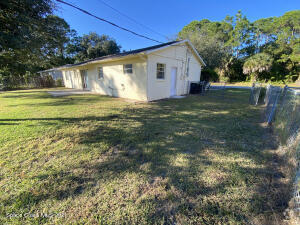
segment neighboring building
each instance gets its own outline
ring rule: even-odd
[[[52,68],[54,69],[43,70],[45,71],[41,71],[37,72],[43,77],[44,76],[50,75],[54,80],[60,79],[63,79],[62,71],[57,68]]]
[[[175,41],[122,53],[102,57],[71,65],[63,66],[59,68],[63,73],[64,84],[68,88],[82,89],[106,95],[144,101],[149,101],[167,98],[172,96],[188,94],[189,90],[190,82],[200,82],[201,69],[205,64],[189,40],[182,41]]]

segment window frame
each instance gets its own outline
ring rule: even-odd
[[[133,64],[127,63],[129,64],[123,64],[123,73],[126,74],[133,74]],[[126,66],[129,66],[127,65],[131,65],[131,68],[126,68]],[[132,70],[131,71],[131,72],[128,71]]]
[[[162,81],[166,79],[166,64],[162,63],[157,63],[156,66],[156,79]],[[158,75],[160,73],[162,73],[163,72],[163,78],[159,78]],[[161,67],[159,69],[159,65],[160,66],[163,66],[163,70],[162,72]]]
[[[98,80],[103,80],[104,78],[104,70],[103,66],[99,66],[98,68],[97,66],[97,76]],[[102,71],[102,76],[100,75],[100,71]]]

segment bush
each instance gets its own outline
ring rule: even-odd
[[[12,90],[22,88],[35,88],[46,87],[63,86],[63,82],[62,79],[60,79],[56,81],[49,75],[45,76],[41,76],[40,74],[36,73],[35,74],[28,71],[26,71],[26,73],[22,75],[17,75],[11,74],[11,72],[6,68],[1,68],[0,71],[0,88],[3,90]]]
[[[20,77],[18,76],[13,76],[8,69],[8,68],[5,67],[0,69],[0,83],[1,89],[6,90],[10,90],[14,89],[18,87],[20,82]]]
[[[228,81],[232,82],[241,81],[245,81],[246,77],[243,73],[243,61],[242,59],[238,59],[234,58],[235,59],[232,59],[228,65],[224,75],[228,78]]]
[[[59,87],[63,87],[64,86],[62,78],[58,78],[55,82],[55,86]]]
[[[220,77],[219,81],[222,82],[226,82],[226,83],[230,82],[230,78],[229,77],[225,77],[224,76]]]
[[[42,79],[42,87],[54,87],[55,85],[55,80],[49,75],[45,75],[47,76],[43,76]]]
[[[203,71],[202,69],[201,76],[201,80],[204,81],[209,81],[214,82],[219,80],[219,76],[218,75],[214,70],[210,69],[204,69]]]

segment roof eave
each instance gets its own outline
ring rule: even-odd
[[[73,65],[61,67],[58,69],[63,70],[65,70],[70,68],[83,67],[94,64],[110,62],[117,61],[125,59],[135,58],[140,56],[143,55],[144,57],[145,53],[143,52],[139,52],[141,53],[137,53],[123,56],[113,57],[114,58],[101,59],[88,62],[78,65]]]

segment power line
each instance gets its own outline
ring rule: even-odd
[[[104,1],[102,0],[97,0],[99,1],[103,4],[115,11],[121,15],[132,21],[137,24],[153,32],[154,33],[155,33],[167,39],[168,41],[168,37],[165,35],[160,33],[145,25],[132,18],[124,13],[123,13],[117,9],[113,7]]]
[[[159,43],[164,43],[159,41],[158,41],[154,39],[148,37],[137,33],[126,28],[120,26],[116,24],[105,19],[99,17],[87,11],[76,6],[66,2],[62,0],[55,0],[63,4],[67,5],[80,11],[97,19],[107,23],[118,28],[133,34],[140,37],[153,41]]]

